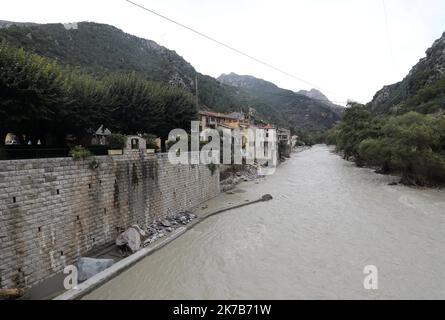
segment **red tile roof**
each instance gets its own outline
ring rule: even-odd
[[[260,129],[274,129],[274,126],[270,125],[272,124],[269,124],[265,125],[261,125],[257,127]]]
[[[238,120],[238,118],[233,116],[221,113],[214,112],[208,111],[200,111],[199,114],[202,115],[214,117],[228,119]]]

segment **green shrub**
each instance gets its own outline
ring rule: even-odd
[[[125,147],[126,143],[126,139],[127,139],[125,135],[117,133],[112,133],[107,139],[108,144],[109,148],[114,149],[122,149]]]
[[[75,161],[84,160],[92,156],[91,152],[83,147],[81,146],[76,146],[70,150],[70,155],[73,159]]]
[[[149,149],[153,149],[158,150],[159,148],[157,144],[156,143],[157,136],[152,134],[144,134],[143,137],[146,141],[146,148]]]
[[[345,111],[344,121],[328,132],[327,137],[328,142],[335,142],[338,150],[344,152],[346,158],[352,157],[359,166],[364,165],[380,167],[382,173],[394,172],[400,174],[403,182],[408,184],[425,185],[445,184],[445,117],[438,115],[425,115],[414,112],[409,112],[402,115],[381,117],[370,115],[362,106],[354,106]]]

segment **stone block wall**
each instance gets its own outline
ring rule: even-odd
[[[74,263],[82,254],[97,247],[113,241],[121,230],[133,224],[138,224],[142,227],[171,214],[190,209],[199,204],[219,194],[219,171],[212,174],[206,165],[174,165],[169,162],[166,154],[151,155],[136,151],[120,156],[104,156],[75,162],[70,158],[0,161],[0,288],[29,287],[62,270],[65,265]],[[95,170],[91,164],[94,159],[100,164]]]

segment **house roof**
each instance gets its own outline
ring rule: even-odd
[[[274,129],[274,126],[270,125],[272,124],[269,124],[265,125],[261,125],[257,127],[260,129]]]
[[[200,111],[199,114],[202,115],[213,117],[222,118],[226,119],[239,120],[238,117],[233,116],[233,115],[221,113],[214,112],[208,111]]]
[[[101,125],[97,131],[94,133],[97,135],[101,135],[106,136],[111,135],[111,131],[107,128],[104,129],[103,125]]]

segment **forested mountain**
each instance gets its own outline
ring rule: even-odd
[[[245,93],[252,97],[257,101],[251,104],[261,111],[270,107],[270,112],[275,112],[282,120],[283,125],[287,125],[291,127],[302,128],[311,132],[322,131],[330,127],[341,119],[340,113],[332,109],[326,101],[321,101],[293,91],[280,88],[273,83],[247,75],[238,75],[234,73],[220,75],[218,80],[226,84],[240,88],[239,96]]]
[[[345,158],[353,159],[359,166],[367,166],[378,167],[380,173],[397,173],[401,175],[401,182],[408,184],[421,185],[445,185],[445,32],[426,53],[426,57],[420,60],[403,80],[395,84],[385,87],[377,93],[372,101],[365,106],[353,103],[345,110],[342,122],[330,130],[326,136],[328,143],[336,144],[338,150],[342,152]]]
[[[435,41],[431,48],[426,51],[426,57],[422,58],[411,70],[407,76],[401,82],[386,86],[376,93],[372,101],[368,104],[368,108],[374,113],[378,114],[397,113],[403,113],[409,111],[416,111],[422,113],[430,113],[443,112],[445,109],[445,32],[441,38]]]
[[[189,128],[191,120],[197,119],[197,111],[194,97],[187,91],[181,88],[147,80],[136,74],[115,73],[99,79],[68,68],[63,68],[52,60],[3,42],[0,45],[0,140],[4,140],[7,133],[15,133],[21,144],[31,142],[33,146],[40,140],[43,145],[66,145],[68,135],[71,143],[81,143],[84,137],[88,138],[99,126],[104,125],[115,133],[132,134],[154,134],[165,139],[170,131],[175,128]]]
[[[200,108],[206,108],[221,112],[246,110],[250,107],[256,108],[260,117],[266,120],[295,129],[303,129],[313,131],[320,131],[328,128],[339,119],[338,115],[327,108],[318,101],[278,88],[274,91],[268,90],[261,92],[260,87],[255,90],[246,90],[240,86],[236,87],[221,82],[211,77],[199,73],[185,60],[175,52],[159,45],[155,42],[130,35],[110,25],[86,22],[67,24],[45,24],[19,23],[0,21],[0,40],[51,59],[55,59],[64,67],[92,75],[100,79],[105,77],[112,73],[135,73],[145,79],[184,88],[193,93],[195,89],[195,77],[197,73],[198,80]]]
[[[313,89],[309,90],[301,90],[296,93],[301,94],[324,103],[329,106],[332,110],[338,113],[342,113],[344,111],[344,107],[333,103],[320,91],[316,89]]]
[[[71,24],[46,24],[38,25],[5,23],[7,28],[0,29],[0,39],[5,40],[10,43],[49,58],[58,60],[62,65],[77,68],[81,68],[91,74],[101,77],[112,72],[135,72],[150,80],[184,87],[190,90],[194,89],[196,71],[191,65],[175,52],[159,45],[153,41],[136,37],[123,32],[113,26],[87,22]],[[231,96],[231,88],[223,86],[213,78],[198,73],[198,78],[201,102],[208,106],[217,106],[223,110],[232,110],[237,104]]]

